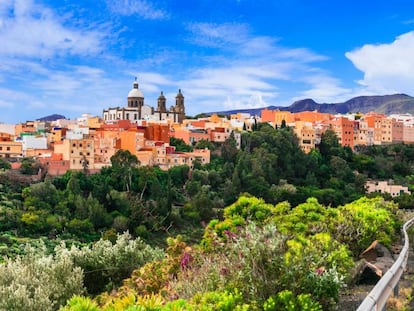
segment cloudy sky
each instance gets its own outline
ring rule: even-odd
[[[156,106],[157,98],[162,90],[167,98],[167,106],[173,105],[179,88],[184,93],[187,115],[238,108],[261,107],[272,105],[286,106],[299,99],[311,98],[320,103],[341,102],[360,95],[403,93],[414,96],[414,2],[410,0],[350,0],[344,1],[304,0],[86,0],[0,0],[0,122],[15,123],[38,118],[55,113],[74,119],[84,113],[101,116],[103,108],[126,106],[126,98],[136,76],[147,105]]]

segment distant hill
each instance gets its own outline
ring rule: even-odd
[[[219,114],[228,115],[238,113],[249,113],[252,115],[260,115],[261,110],[265,108],[272,110],[281,110],[293,112],[308,111],[312,111],[316,110],[320,112],[334,114],[339,113],[343,114],[352,112],[356,113],[357,112],[366,113],[372,111],[379,113],[389,114],[408,113],[414,114],[414,97],[403,94],[393,94],[395,95],[373,96],[361,96],[353,98],[343,103],[318,103],[311,99],[305,99],[296,101],[289,106],[273,106],[251,109],[241,109],[226,111],[207,113],[211,114],[215,113]]]
[[[57,114],[54,114],[47,116],[37,119],[37,121],[48,122],[55,121],[59,119],[66,119],[65,116]]]

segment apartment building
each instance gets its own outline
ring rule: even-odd
[[[49,145],[55,143],[53,142],[58,142],[63,140],[66,136],[67,128],[56,127],[52,127],[46,134],[47,140],[47,142]]]
[[[332,115],[327,113],[321,113],[317,111],[301,111],[303,112],[298,112],[293,114],[295,122],[296,121],[300,121],[309,122],[313,124],[317,122],[321,122],[328,121],[332,119]]]
[[[82,170],[86,168],[94,169],[94,139],[86,137],[81,139],[66,139],[59,143],[55,143],[54,148],[54,154],[62,154],[62,159],[70,162],[69,167],[72,170]]]
[[[392,142],[395,143],[399,143],[403,142],[403,138],[404,126],[403,122],[397,120],[393,118],[389,118],[392,122]]]
[[[273,127],[280,127],[283,121],[287,124],[293,123],[295,120],[294,114],[288,111],[272,110],[270,110],[266,108],[261,111],[261,122],[266,122],[270,123]]]
[[[19,158],[23,157],[23,147],[22,142],[12,141],[0,141],[0,157],[5,158]]]
[[[338,138],[339,143],[343,146],[347,146],[351,148],[352,149],[354,149],[354,121],[350,120],[347,118],[340,116],[341,117],[336,117],[328,122],[330,124],[333,131],[334,131]]]
[[[354,138],[354,144],[357,145],[364,145],[369,146],[374,144],[374,129],[369,127],[368,126],[368,122],[362,119],[357,122],[355,122],[354,133],[355,133]]]
[[[404,125],[403,128],[403,142],[406,143],[414,143],[414,126]]]
[[[185,143],[189,145],[193,145],[197,143],[197,142],[201,140],[205,140],[209,141],[211,140],[211,136],[209,131],[202,128],[188,127],[190,128],[183,128],[179,127],[170,132],[170,136],[178,139],[182,139]]]
[[[294,131],[296,135],[298,138],[299,145],[301,148],[305,153],[309,153],[311,150],[315,148],[316,142],[316,130],[312,123],[308,122],[300,121],[296,121],[295,124]]]

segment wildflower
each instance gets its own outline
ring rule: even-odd
[[[223,276],[228,274],[229,273],[229,269],[225,267],[222,267],[220,270],[220,275],[222,275]]]
[[[315,270],[315,272],[318,276],[322,275],[325,271],[325,268],[323,266],[318,268]]]
[[[225,230],[224,233],[227,237],[232,238],[236,238],[237,236],[234,232],[227,230]]]
[[[190,253],[186,252],[184,252],[184,253],[181,260],[180,265],[182,270],[189,268],[191,261],[192,263],[193,258]]]

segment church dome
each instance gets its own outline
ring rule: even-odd
[[[138,84],[136,78],[133,84],[133,87],[128,94],[128,98],[144,98],[144,96],[140,89],[139,91]]]

